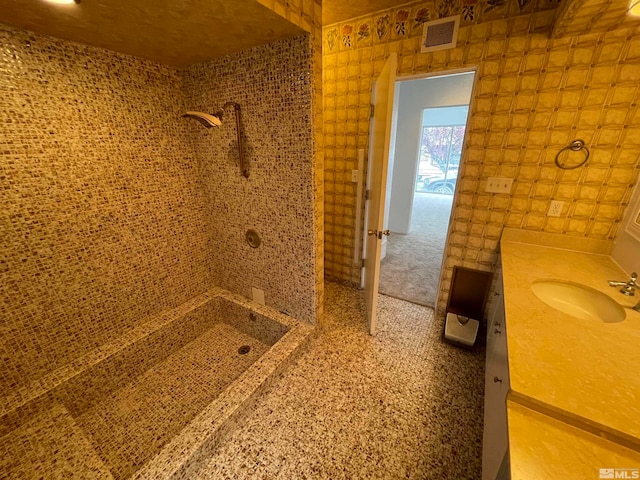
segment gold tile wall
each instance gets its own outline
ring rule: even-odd
[[[366,149],[369,141],[369,106],[372,83],[391,52],[398,52],[398,76],[444,72],[457,69],[477,68],[476,83],[470,107],[469,125],[451,222],[438,307],[445,308],[454,264],[485,270],[492,270],[503,226],[613,240],[638,177],[640,140],[640,35],[632,29],[558,39],[548,38],[555,15],[544,3],[532,7],[534,12],[503,18],[481,17],[482,22],[460,27],[457,48],[424,54],[420,53],[420,29],[412,26],[434,12],[434,3],[419,2],[402,8],[410,12],[401,38],[393,31],[380,36],[374,28],[377,18],[397,19],[398,8],[324,28],[325,190],[325,262],[327,277],[359,283],[359,268],[353,265],[354,232],[356,199],[355,184],[350,182],[350,171],[357,168],[357,149]],[[573,170],[560,170],[553,164],[557,152],[575,138],[584,139],[592,154],[586,167]],[[515,178],[511,195],[485,193],[486,181],[491,175]],[[566,202],[559,219],[545,216],[551,199]],[[582,151],[563,158],[568,163],[579,161]],[[506,16],[515,1],[504,6]],[[352,32],[370,32],[365,37]]]
[[[0,25],[0,179],[0,293],[1,343],[0,398],[22,388],[130,330],[153,314],[181,304],[221,282],[243,295],[251,295],[246,286],[257,280],[267,280],[267,303],[312,322],[317,312],[314,210],[311,57],[308,35],[221,59],[213,72],[203,66],[202,85],[189,84],[206,100],[200,105],[187,95],[188,72],[119,54]],[[206,131],[195,122],[180,117],[189,106],[212,112],[228,100],[240,101],[252,178],[241,185],[232,150],[235,136],[233,113],[228,112],[222,129]],[[244,250],[244,232],[249,223],[264,235],[257,263]],[[250,219],[228,216],[242,205],[252,209]],[[247,275],[241,279],[229,280],[229,272]],[[239,245],[240,251],[230,252],[229,245]],[[216,204],[207,203],[217,191]],[[244,71],[229,73],[232,65]],[[258,274],[256,265],[267,268]]]

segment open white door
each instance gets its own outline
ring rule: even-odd
[[[365,250],[366,254],[364,278],[365,297],[367,309],[367,318],[370,334],[374,335],[376,331],[377,298],[379,281],[382,238],[383,234],[389,235],[388,231],[383,232],[386,184],[387,180],[388,158],[390,149],[394,87],[397,65],[397,54],[392,52],[380,74],[375,80],[372,97],[373,109],[373,116],[371,124],[370,155],[368,178],[368,186],[369,194],[366,217],[368,234],[365,239]]]

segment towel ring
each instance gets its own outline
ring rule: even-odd
[[[556,166],[562,169],[566,170],[570,170],[578,168],[584,165],[588,161],[590,154],[589,149],[585,146],[585,142],[577,138],[568,145],[563,148],[556,154],[555,161]],[[560,164],[559,157],[561,153],[568,150],[575,151],[583,150],[587,153],[583,161],[577,165],[569,167],[564,165]]]

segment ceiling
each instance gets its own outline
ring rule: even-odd
[[[83,0],[78,4],[56,6],[41,0],[2,0],[0,11],[0,22],[44,34],[152,60],[161,63],[181,67],[301,34],[302,30],[277,14],[253,0]]]
[[[152,60],[161,63],[179,67],[208,60],[304,33],[301,29],[255,0],[82,0],[78,5],[58,6],[47,3],[43,0],[2,0],[0,22],[44,34]],[[564,0],[554,31],[555,36],[575,35],[589,31],[606,31],[621,23],[626,24],[636,19],[625,18],[627,0]],[[409,3],[406,0],[322,0],[323,26]]]
[[[328,25],[347,20],[360,16],[406,4],[413,0],[322,0],[322,25]]]

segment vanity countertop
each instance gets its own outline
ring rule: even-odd
[[[532,281],[543,279],[554,279],[583,284],[606,294],[623,306],[634,306],[640,296],[626,297],[608,285],[607,280],[628,280],[628,276],[608,255],[606,242],[593,241],[540,234],[534,241],[531,234],[505,229],[501,243],[501,250],[510,380],[510,400],[593,434],[640,451],[640,313],[626,308],[626,319],[618,324],[579,319],[556,310],[539,300],[531,290]]]
[[[596,480],[600,478],[639,478],[633,472],[640,473],[640,453],[622,446],[563,422],[509,400],[507,402],[510,458],[511,464],[511,480],[540,480],[575,479]],[[613,474],[617,473],[627,475],[622,477],[606,477],[601,469],[614,469]]]

